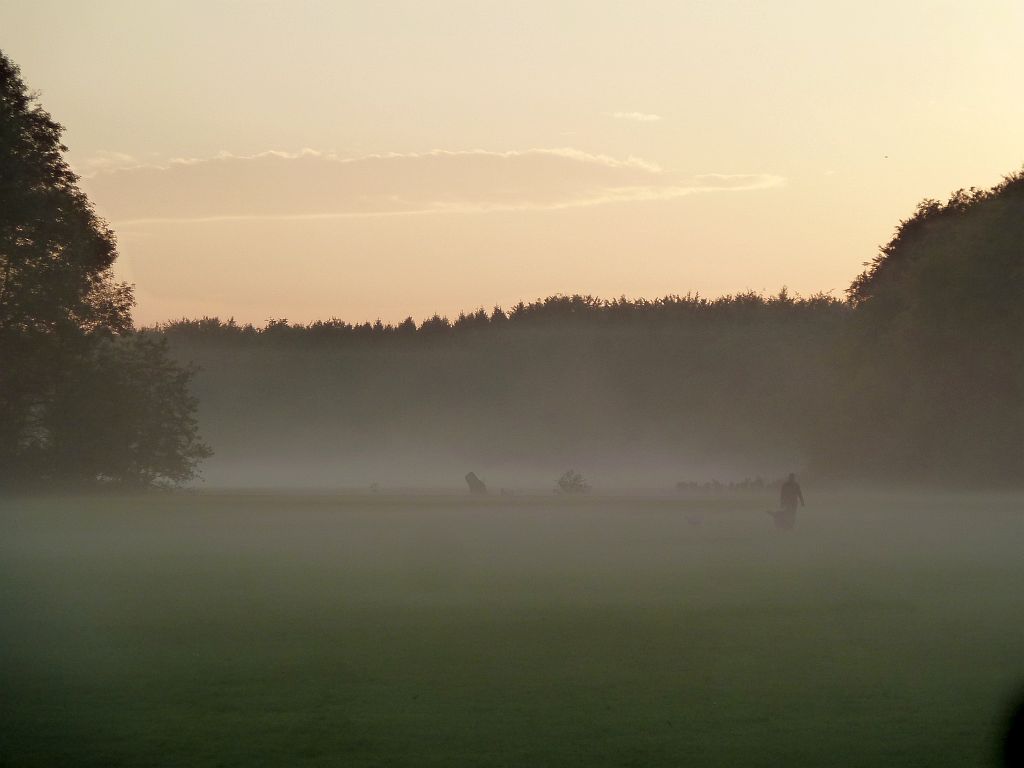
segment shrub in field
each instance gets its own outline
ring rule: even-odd
[[[579,494],[586,493],[590,490],[590,486],[585,480],[582,474],[570,468],[561,476],[557,482],[556,492],[567,494]]]

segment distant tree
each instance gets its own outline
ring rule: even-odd
[[[419,329],[420,333],[425,336],[447,336],[452,329],[452,325],[447,318],[435,314],[430,318],[422,322]]]
[[[480,308],[474,312],[470,313],[461,312],[453,325],[456,330],[480,330],[485,329],[489,326],[490,318],[484,309]]]
[[[405,338],[410,338],[414,336],[417,330],[415,322],[412,317],[408,317],[398,325],[395,330],[398,335]]]
[[[15,64],[0,51],[0,478],[6,485],[16,480],[51,479],[68,458],[64,449],[73,444],[57,436],[66,433],[70,425],[60,421],[61,414],[70,413],[74,392],[100,367],[127,361],[142,347],[121,347],[114,358],[103,345],[132,333],[131,312],[134,301],[131,287],[114,279],[112,268],[117,255],[115,236],[78,186],[78,179],[64,159],[63,129],[39,104],[26,87]],[[177,381],[187,383],[189,372],[175,370],[163,346],[144,355],[149,371],[178,375]],[[93,399],[74,404],[78,413],[98,409],[113,418],[120,405],[114,392],[96,392]],[[96,477],[123,474],[126,468],[109,465],[97,467]],[[164,464],[165,476],[183,480],[186,476]],[[191,410],[172,409],[187,421]],[[141,466],[149,460],[134,454],[131,459]],[[162,423],[172,432],[181,426],[167,421]],[[197,441],[184,450],[196,455]],[[121,374],[129,379],[135,374],[128,368]],[[127,409],[117,417],[129,418]]]

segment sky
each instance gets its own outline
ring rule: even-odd
[[[711,296],[746,291],[842,292],[920,201],[972,186],[988,187],[1024,165],[1024,4],[1018,0],[851,2],[844,0],[578,0],[425,0],[365,2],[242,0],[113,1],[0,0],[0,45],[66,132],[68,156],[91,199],[119,236],[118,276],[136,285],[138,325],[205,315],[261,324],[271,318],[398,322],[565,293],[638,297],[693,293]]]

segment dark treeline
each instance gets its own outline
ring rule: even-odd
[[[824,296],[801,299],[782,292],[770,298],[749,294],[710,300],[692,296],[636,301],[557,296],[504,310],[463,314],[452,323],[436,316],[421,324],[351,326],[338,322],[293,326],[277,321],[259,329],[209,319],[173,323],[159,329],[179,356],[199,363],[197,382],[203,428],[222,458],[248,456],[255,467],[281,452],[306,470],[331,457],[324,469],[356,483],[361,464],[420,468],[419,481],[427,481],[431,473],[472,467],[516,480],[525,472],[536,478],[577,464],[621,482],[662,478],[669,485],[688,471],[769,467],[777,472],[799,459],[809,424],[803,410],[828,388],[830,344],[849,310],[845,302]]]
[[[1023,175],[1017,174],[992,190],[955,193],[947,202],[925,201],[842,297],[742,294],[713,299],[690,295],[650,300],[602,300],[587,296],[555,296],[514,307],[391,324],[323,321],[301,326],[274,319],[261,328],[212,318],[176,321],[148,331],[166,336],[177,356],[202,366],[196,382],[203,428],[222,459],[264,468],[280,457],[326,481],[359,482],[372,465],[399,478],[405,467],[467,469],[513,473],[516,468],[597,467],[594,478],[614,467],[617,481],[720,476],[779,473],[792,466],[837,479],[979,485],[1016,485],[1024,478],[1024,378]]]
[[[234,344],[256,343],[267,346],[283,343],[290,346],[340,346],[362,342],[414,341],[418,343],[462,337],[481,332],[512,328],[549,330],[554,326],[576,329],[585,328],[662,327],[687,325],[693,328],[726,324],[748,325],[782,319],[781,311],[807,320],[808,312],[834,313],[848,306],[846,302],[825,294],[817,294],[809,298],[794,297],[784,287],[777,295],[766,297],[760,293],[750,292],[711,299],[695,295],[674,295],[656,299],[602,299],[587,295],[553,296],[527,303],[521,302],[506,311],[500,307],[460,313],[455,320],[437,314],[418,324],[410,317],[397,324],[381,322],[354,324],[335,318],[304,324],[293,324],[284,319],[271,319],[263,327],[210,317],[174,321],[149,329],[181,342],[195,340],[205,343],[218,340]]]
[[[712,300],[674,296],[655,301],[601,301],[588,296],[554,297],[510,309],[464,315],[450,323],[441,317],[415,324],[353,326],[336,321],[297,326],[275,321],[260,329],[211,319],[171,323],[160,329],[179,356],[200,364],[196,385],[204,432],[223,458],[248,456],[253,467],[280,455],[307,469],[332,456],[340,479],[356,483],[360,477],[345,470],[373,456],[382,467],[422,466],[421,482],[448,463],[516,476],[514,467],[540,472],[578,465],[614,469],[619,482],[656,476],[655,468],[698,466],[786,466],[798,458],[812,428],[808,409],[824,407],[821,399],[833,384],[831,365],[832,343],[849,311],[846,303],[824,296],[801,299],[783,293],[769,298],[749,294]]]

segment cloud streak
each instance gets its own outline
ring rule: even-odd
[[[532,149],[523,151],[493,152],[481,150],[372,155],[348,159],[307,149],[297,153],[269,152],[246,156],[223,153],[212,158],[175,160],[160,166],[143,165],[100,171],[82,181],[101,213],[116,224],[162,221],[194,221],[243,219],[288,219],[555,209],[634,201],[667,200],[699,193],[749,191],[783,185],[783,177],[763,174],[707,174],[684,177],[637,158],[620,159],[568,149]]]
[[[612,117],[618,119],[637,122],[653,122],[662,120],[662,116],[657,114],[636,112],[614,112],[608,114]]]
[[[138,167],[140,163],[134,156],[120,152],[101,150],[89,157],[73,164],[73,169],[82,176],[89,177],[99,172],[118,170],[126,168]]]

